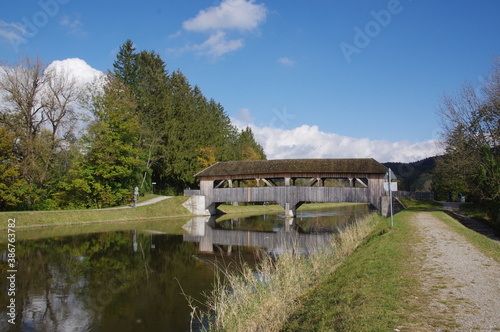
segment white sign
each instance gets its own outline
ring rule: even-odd
[[[398,189],[397,182],[390,182],[390,191],[397,191]],[[384,182],[383,186],[385,191],[389,191],[389,182]]]

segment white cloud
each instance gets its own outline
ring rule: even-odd
[[[368,138],[358,138],[343,136],[337,134],[320,131],[318,126],[303,125],[293,129],[283,129],[268,127],[261,127],[249,124],[257,140],[263,147],[268,159],[320,158],[373,158],[381,162],[395,161],[400,162],[411,162],[438,155],[443,153],[438,140],[432,140],[414,143],[407,141],[391,142],[384,140],[372,140]],[[232,120],[238,127],[243,128],[248,125],[237,120]]]
[[[195,50],[198,54],[211,56],[216,58],[222,56],[223,54],[237,50],[243,47],[244,44],[242,39],[233,40],[229,40],[226,35],[226,33],[222,31],[218,31],[210,36],[206,41],[201,44],[199,44],[185,48]]]
[[[85,93],[88,88],[90,87],[99,89],[103,87],[105,82],[106,76],[104,73],[88,65],[84,60],[77,58],[70,58],[63,60],[57,60],[48,65],[46,69],[46,72],[53,70],[66,76],[70,80],[74,80],[78,88]],[[92,115],[90,111],[84,108],[79,101],[75,101],[73,106],[79,120],[76,126],[77,129],[81,134],[84,130],[86,120],[91,119]]]
[[[28,40],[23,36],[28,33],[27,32],[23,25],[17,22],[11,23],[6,22],[0,19],[0,39],[7,40],[16,51],[19,44],[24,43]]]
[[[189,45],[177,50],[169,49],[176,52],[193,51],[201,55],[206,55],[217,58],[227,53],[240,49],[244,46],[244,42],[243,38],[228,38],[228,32],[236,30],[237,32],[254,31],[265,21],[267,14],[267,7],[263,4],[256,4],[254,0],[224,0],[217,6],[213,6],[200,11],[196,16],[183,22],[183,27],[184,31],[193,32],[205,32],[209,34],[208,40],[200,44]],[[170,35],[171,38],[179,37],[180,32]]]
[[[47,68],[48,71],[54,69],[57,71],[62,71],[67,74],[72,78],[76,80],[82,87],[88,84],[92,84],[93,83],[104,76],[104,73],[98,70],[93,68],[89,65],[83,60],[78,58],[69,58],[69,59],[53,61]]]
[[[238,120],[240,120],[245,123],[252,123],[254,119],[253,118],[251,115],[250,110],[247,108],[242,108],[238,113],[236,117],[237,117]]]
[[[83,37],[87,35],[83,28],[83,23],[78,19],[71,19],[68,15],[64,15],[60,22],[60,25],[69,29],[69,34],[74,35],[79,37]]]
[[[297,63],[295,61],[287,57],[283,57],[276,60],[281,64],[287,66],[293,66]]]
[[[267,10],[264,4],[255,4],[255,0],[223,0],[218,6],[214,6],[199,12],[197,16],[182,23],[185,30],[202,32],[202,31],[235,29],[242,30],[252,30],[257,28],[266,18]]]

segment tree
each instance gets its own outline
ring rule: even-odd
[[[136,112],[140,118],[140,138],[142,154],[141,158],[144,162],[144,168],[142,178],[140,185],[142,192],[149,192],[152,178],[153,167],[163,158],[161,151],[162,142],[166,134],[166,129],[165,124],[169,116],[169,104],[170,93],[168,72],[163,61],[160,56],[153,51],[150,52],[144,51],[137,53],[131,40],[127,40],[121,47],[114,65],[114,74],[119,79],[129,88],[136,102]]]
[[[490,216],[500,224],[500,134],[500,57],[494,65],[492,72],[481,92],[477,92],[471,84],[465,84],[457,96],[444,96],[439,113],[441,117],[444,131],[446,155],[438,163],[435,175],[438,190],[461,191],[475,201],[485,204],[490,210]]]
[[[256,142],[255,138],[252,131],[249,127],[246,127],[239,136],[237,143],[237,148],[240,153],[238,160],[258,160],[267,159],[265,154],[262,146]]]
[[[179,193],[185,188],[196,184],[193,175],[210,163],[221,161],[265,158],[262,147],[256,143],[252,133],[248,130],[238,133],[221,105],[212,99],[208,100],[197,85],[193,87],[183,73],[179,70],[169,73],[161,57],[153,51],[136,51],[132,43],[129,39],[121,47],[114,65],[115,76],[129,88],[136,103],[136,112],[139,116],[140,127],[141,157],[144,167],[141,185],[147,192],[151,181],[157,182],[157,189]]]
[[[30,185],[39,182],[41,172],[37,147],[40,143],[40,134],[46,119],[41,98],[42,94],[42,87],[44,83],[43,73],[44,67],[40,59],[32,60],[26,57],[26,61],[13,67],[7,66],[2,67],[0,83],[0,89],[3,102],[1,113],[1,121],[5,126],[14,130],[15,135],[18,140],[18,146],[21,162],[21,166],[20,170],[23,177]]]
[[[138,73],[137,55],[135,52],[136,50],[132,42],[129,38],[120,48],[115,61],[113,64],[115,77],[120,78],[123,82],[129,86],[135,86],[137,78]]]
[[[93,112],[95,119],[88,129],[88,133],[84,138],[84,151],[72,172],[72,179],[66,186],[67,190],[86,207],[105,207],[124,203],[130,198],[135,186],[140,184],[142,164],[139,138],[140,134],[140,126],[136,109],[136,103],[128,87],[120,80],[110,74],[102,95],[93,95]]]
[[[75,79],[70,77],[68,73],[53,67],[46,67],[39,58],[33,60],[27,57],[24,62],[13,65],[6,65],[0,68],[0,97],[2,104],[0,111],[0,123],[7,128],[11,128],[14,136],[15,149],[19,160],[19,174],[34,189],[26,200],[32,209],[39,202],[46,200],[54,189],[48,184],[54,179],[60,179],[62,174],[54,174],[53,170],[58,161],[59,156],[74,143],[74,128],[76,121],[74,106],[81,96],[82,89],[77,85]]]
[[[19,172],[20,164],[14,150],[15,143],[15,136],[4,127],[0,127],[0,211],[13,210],[23,206],[24,197],[30,190],[30,188],[25,180],[21,177]]]

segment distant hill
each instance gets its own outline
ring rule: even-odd
[[[423,191],[425,192],[432,191],[432,178],[437,160],[441,157],[437,156],[435,157],[431,157],[418,161],[410,163],[388,162],[382,164],[385,166],[390,168],[395,174],[402,184],[398,189],[412,191]]]

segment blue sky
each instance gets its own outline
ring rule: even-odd
[[[343,1],[339,0],[292,1],[244,0],[203,1],[199,0],[141,1],[47,0],[33,1],[3,0],[0,15],[0,59],[15,63],[22,55],[39,56],[46,62],[76,58],[84,60],[90,67],[103,71],[111,69],[118,48],[127,39],[131,39],[139,50],[154,50],[161,55],[170,71],[180,69],[193,84],[197,84],[206,96],[220,102],[238,126],[251,125],[270,158],[305,157],[374,157],[382,161],[412,161],[437,153],[440,149],[433,144],[439,137],[439,126],[436,114],[440,98],[446,92],[455,93],[466,80],[477,84],[488,74],[493,59],[500,55],[500,0],[456,1],[402,0]]]

